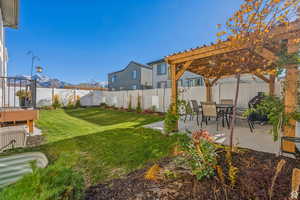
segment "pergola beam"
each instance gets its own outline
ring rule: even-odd
[[[264,81],[267,83],[270,83],[270,79],[267,78],[263,75],[258,73],[254,73],[255,76]]]
[[[277,59],[278,61],[278,56],[277,56],[272,52],[269,50],[265,48],[260,48],[262,49],[256,50],[256,52],[257,54],[270,61],[275,62]]]
[[[193,61],[188,61],[185,63],[184,64],[179,70],[176,74],[176,81],[180,79],[180,78],[184,73],[190,66],[192,62]]]

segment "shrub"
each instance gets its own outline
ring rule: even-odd
[[[74,104],[73,97],[74,96],[69,97],[66,108],[69,109],[73,109],[74,108]]]
[[[177,112],[173,110],[175,109],[174,104],[171,104],[166,114],[164,122],[164,129],[165,133],[170,134],[168,133],[176,132],[177,130],[177,124],[179,117]]]
[[[141,98],[139,95],[137,98],[137,105],[136,112],[141,113],[142,111],[141,102]]]
[[[51,165],[44,169],[33,168],[33,173],[25,175],[23,178],[16,183],[3,189],[0,193],[0,199],[14,199],[31,200],[35,199],[42,200],[50,199],[73,200],[78,200],[83,198],[84,181],[82,175],[74,171],[70,168],[65,167],[64,163],[62,160]]]
[[[186,153],[186,157],[189,165],[190,165],[192,172],[192,174],[194,174],[198,180],[211,177],[215,175],[215,169],[217,165],[217,154],[215,145],[212,143],[213,139],[212,139],[207,131],[201,130],[200,131],[196,131],[192,133],[192,141],[186,144],[184,144],[184,146]]]
[[[52,106],[55,110],[56,109],[61,107],[60,96],[56,94],[55,96],[54,94]]]
[[[100,103],[100,106],[99,104],[100,108],[103,108],[104,109],[108,107],[109,106],[105,103]]]
[[[128,107],[128,111],[132,111],[132,96],[130,94],[129,98]]]
[[[285,112],[285,108],[284,104],[283,99],[275,96],[265,96],[263,100],[258,104],[256,108],[252,108],[247,110],[244,114],[245,116],[249,116],[253,113],[258,113],[258,114],[267,116],[269,122],[273,127],[271,131],[274,141],[277,141],[282,128],[285,125],[289,125],[289,120],[292,119],[299,120],[300,118],[300,113],[298,112],[294,112],[286,114]]]
[[[152,108],[150,109],[152,112],[156,112],[157,110],[156,106],[154,105],[150,107]]]
[[[81,106],[80,100],[80,96],[76,96],[75,107],[76,108],[80,108]]]

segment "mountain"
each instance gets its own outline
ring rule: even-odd
[[[40,87],[47,87],[47,88],[51,87],[58,88],[64,88],[66,86],[73,85],[63,81],[61,81],[55,78],[54,79],[44,75],[36,74],[31,78],[37,80],[37,86]],[[16,78],[20,78],[30,80],[30,76],[22,75],[17,75]]]
[[[100,87],[104,88],[107,87],[107,82],[100,82],[92,81],[89,83],[71,84],[60,80],[55,78],[51,78],[45,75],[37,74],[31,78],[37,80],[37,86],[40,87],[53,88],[51,87],[58,88],[63,88],[66,86],[80,86],[89,88],[90,87]],[[31,79],[30,76],[22,75],[17,75],[16,78],[26,79],[29,80]]]

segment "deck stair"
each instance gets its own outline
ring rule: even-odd
[[[32,173],[32,162],[35,161],[36,167],[43,168],[45,168],[48,164],[48,160],[46,156],[42,153],[38,152],[31,152],[29,153],[24,153],[7,156],[0,156],[0,188],[2,188],[10,184],[14,183],[25,175],[25,174]]]

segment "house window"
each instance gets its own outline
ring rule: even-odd
[[[157,83],[157,88],[166,88],[167,84],[166,81],[162,81]]]
[[[161,63],[157,65],[157,75],[165,75],[167,73],[167,69],[165,68],[167,68],[166,63]]]
[[[137,85],[132,85],[132,89],[135,90],[137,89]]]
[[[135,80],[137,79],[137,70],[134,70],[132,73],[132,79]]]
[[[111,80],[113,84],[116,80],[117,78],[117,76],[116,75],[113,75]]]
[[[204,85],[203,80],[202,78],[197,78],[193,79],[189,79],[188,82],[188,87],[203,86]]]

